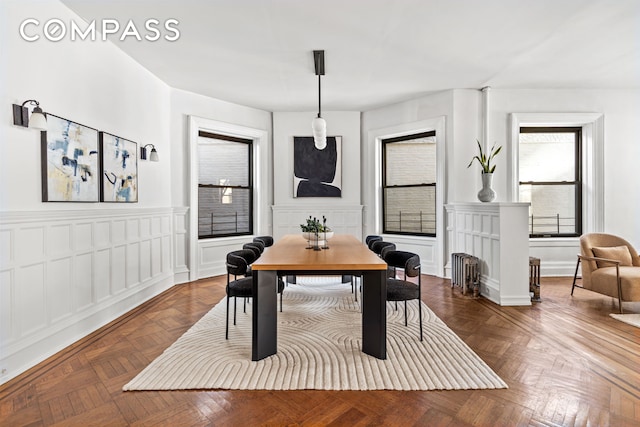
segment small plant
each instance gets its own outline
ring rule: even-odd
[[[491,161],[501,150],[503,146],[499,146],[496,150],[495,142],[492,147],[487,157],[484,152],[481,145],[479,141],[477,140],[479,151],[479,155],[474,156],[468,166],[468,168],[472,165],[474,160],[477,160],[480,164],[482,168],[482,173],[493,173],[495,169],[496,165],[491,166]]]
[[[300,224],[301,230],[304,232],[310,232],[314,233],[325,232],[329,232],[332,230],[326,224],[326,218],[324,215],[322,218],[322,222],[315,217],[309,216],[305,224]]]

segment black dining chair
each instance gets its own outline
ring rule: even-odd
[[[374,242],[375,243],[377,241],[382,241],[383,239],[383,237],[378,235],[367,235],[365,239],[365,243],[369,249],[371,249]]]
[[[246,314],[246,298],[253,298],[253,277],[246,275],[250,264],[255,260],[255,255],[254,250],[246,249],[229,252],[226,257],[227,280],[226,293],[227,297],[226,306],[226,325],[225,338],[228,339],[229,323],[229,303],[232,296],[234,300],[234,319],[233,324],[236,325],[236,298],[240,297],[245,299],[244,311]],[[278,292],[280,295],[280,310],[282,313],[282,296],[284,289],[284,282],[278,278]],[[231,275],[235,277],[231,281]]]
[[[421,301],[421,283],[420,256],[414,253],[403,251],[386,251],[384,260],[389,267],[404,268],[404,279],[387,278],[387,301],[404,301],[405,309],[405,327],[408,323],[407,316],[407,301],[416,299],[418,302],[418,307],[420,331],[420,341],[423,341],[423,333]],[[407,277],[418,277],[417,284],[407,280]]]
[[[265,248],[268,247],[272,246],[274,244],[274,240],[272,236],[258,236],[253,239],[254,242],[259,241],[263,244]]]
[[[247,243],[243,245],[242,249],[247,249],[253,251],[256,257],[256,259],[259,258],[263,251],[263,248],[261,248],[260,243],[252,242],[251,243]]]

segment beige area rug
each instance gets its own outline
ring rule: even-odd
[[[640,328],[640,314],[620,314],[610,313],[610,316],[614,318],[615,319],[634,326]]]
[[[251,307],[248,303],[246,314],[242,312],[242,301],[238,299],[238,319],[236,327],[232,323],[233,307],[231,303],[229,340],[225,340],[225,298],[122,389],[124,390],[240,389],[283,390],[311,389],[332,390],[439,390],[507,388],[507,384],[499,377],[423,303],[424,341],[420,343],[416,301],[409,302],[409,326],[404,326],[403,303],[396,312],[392,303],[387,303],[387,360],[379,360],[361,352],[361,314],[359,305],[354,300],[350,285],[340,283],[340,277],[299,277],[297,285],[289,285],[284,291],[284,311],[278,314],[278,354],[256,362],[251,362]]]

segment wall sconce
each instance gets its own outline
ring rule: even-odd
[[[27,100],[21,105],[13,104],[14,125],[47,131],[47,122],[44,111],[39,106],[39,102],[35,100]],[[35,105],[30,118],[28,112],[27,102],[31,105]]]
[[[141,160],[147,160],[147,147],[151,145],[152,148],[149,155],[149,160],[154,162],[158,162],[159,160],[158,154],[153,144],[148,144],[140,148],[140,156]]]
[[[321,75],[325,75],[324,64],[324,50],[314,50],[313,53],[314,57],[315,73],[318,77],[318,116],[312,120],[312,129],[315,147],[319,150],[323,150],[327,146],[326,137],[326,121],[321,116]]]

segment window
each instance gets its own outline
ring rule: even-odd
[[[382,140],[383,233],[404,234],[430,236],[436,236],[436,144],[435,131],[409,135]]]
[[[252,234],[253,230],[252,144],[252,140],[233,137],[200,131],[197,146],[198,162],[198,235],[200,239],[206,238]]]
[[[530,237],[574,237],[582,234],[582,214],[581,151],[582,127],[521,127],[519,137],[519,201],[531,203],[529,215],[529,229]]]

